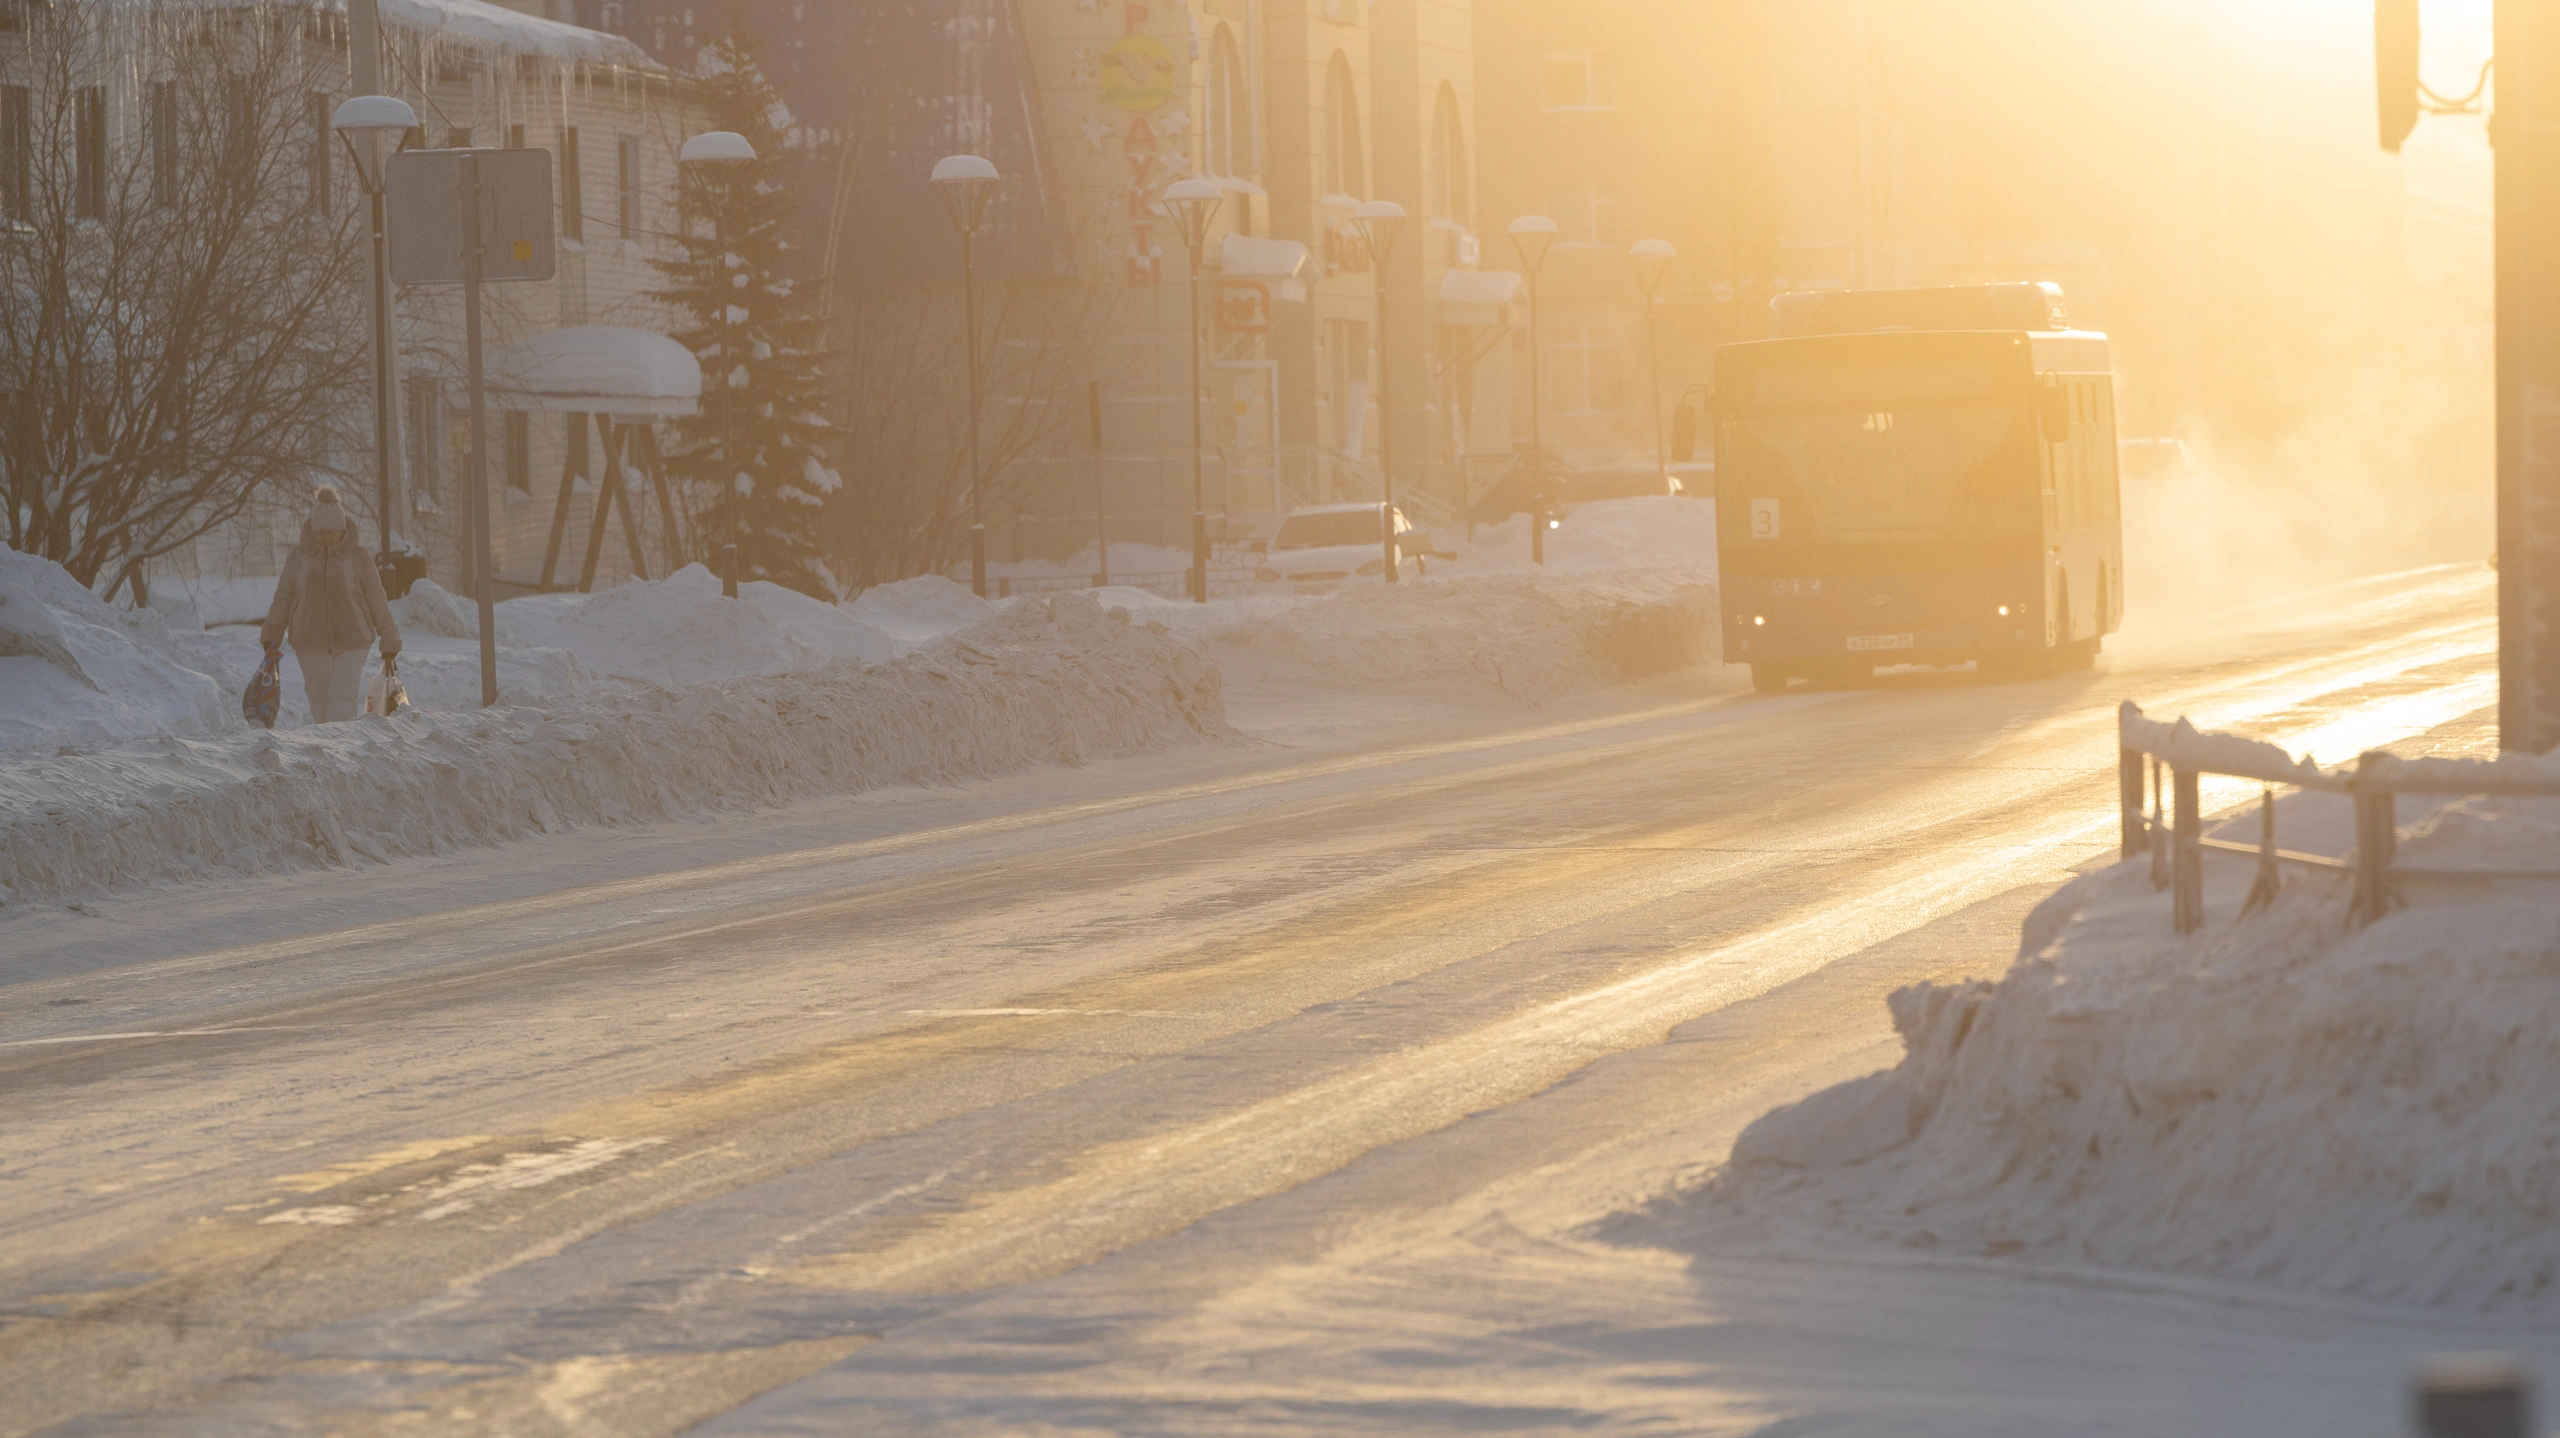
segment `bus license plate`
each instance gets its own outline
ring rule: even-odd
[[[1895,635],[1851,636],[1846,643],[1851,652],[1912,649],[1916,647],[1914,636],[1909,634]]]

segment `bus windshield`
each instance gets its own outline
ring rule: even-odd
[[[1730,437],[1738,444],[1737,467],[1752,493],[1777,497],[1785,510],[1783,539],[1849,543],[1999,537],[2035,532],[2040,522],[2036,419],[2026,406],[2025,367],[2011,357],[1972,346],[1970,353],[1840,354],[1834,346],[1814,344],[1799,355],[1765,357],[1748,377]]]

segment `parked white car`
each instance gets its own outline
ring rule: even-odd
[[[1267,584],[1285,583],[1300,591],[1311,591],[1361,578],[1382,579],[1385,567],[1383,515],[1390,515],[1398,547],[1400,577],[1419,577],[1430,549],[1429,536],[1412,525],[1402,512],[1374,502],[1305,507],[1290,512],[1270,541],[1266,559],[1257,571],[1257,580]]]

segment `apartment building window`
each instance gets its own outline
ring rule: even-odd
[[[1346,57],[1337,51],[1328,68],[1325,93],[1325,128],[1324,177],[1326,194],[1361,197],[1367,189],[1357,93]]]
[[[1554,400],[1568,417],[1601,417],[1613,413],[1619,396],[1617,365],[1618,348],[1614,337],[1586,328],[1564,332],[1567,336],[1551,345],[1556,355]]]
[[[504,453],[505,481],[510,491],[520,497],[530,495],[532,487],[532,472],[530,418],[529,413],[519,410],[510,410],[504,414]]]
[[[564,127],[559,162],[561,169],[561,226],[563,238],[572,241],[583,242],[583,183],[580,150],[580,130],[574,126]]]
[[[94,86],[80,88],[75,95],[75,163],[74,192],[76,216],[85,219],[104,219],[106,212],[106,108],[104,87]]]
[[[1465,225],[1470,224],[1471,198],[1462,117],[1453,86],[1445,82],[1439,88],[1432,136],[1430,193],[1431,215]]]
[[[638,239],[641,227],[640,204],[641,167],[639,137],[626,135],[617,138],[617,219],[620,238],[627,241]]]
[[[308,197],[313,210],[325,213],[334,207],[331,145],[335,142],[331,124],[334,107],[327,94],[310,95],[308,106],[311,118],[310,149],[308,160]]]
[[[1551,187],[1548,192],[1548,214],[1558,225],[1560,242],[1589,244],[1608,243],[1613,237],[1616,200],[1595,185]]]
[[[1369,391],[1369,325],[1358,320],[1330,320],[1325,323],[1330,406],[1333,414],[1333,447],[1337,452],[1356,457],[1369,445],[1371,437],[1365,433]]]
[[[153,200],[158,206],[171,207],[179,203],[180,165],[177,85],[172,80],[154,83],[150,92],[150,132]]]
[[[440,511],[440,449],[444,423],[442,399],[438,382],[432,375],[414,375],[407,378],[405,388],[405,418],[408,480],[414,508],[426,513]]]
[[[525,127],[521,124],[512,124],[507,127],[505,149],[520,150],[525,148]]]
[[[471,148],[473,143],[473,131],[466,127],[448,127],[444,148]]]
[[[1592,54],[1587,51],[1552,51],[1545,54],[1542,61],[1541,93],[1543,106],[1547,111],[1574,111],[1598,108],[1593,78]]]
[[[30,89],[22,86],[0,87],[0,216],[15,224],[31,220],[33,144]]]

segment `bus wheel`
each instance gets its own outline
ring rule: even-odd
[[[1788,671],[1772,664],[1753,663],[1750,667],[1753,690],[1759,693],[1782,693],[1787,689],[1791,676]]]

